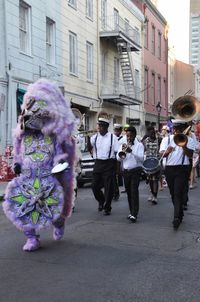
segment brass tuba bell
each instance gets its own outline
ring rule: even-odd
[[[200,110],[200,104],[196,97],[189,95],[184,95],[186,96],[182,96],[176,99],[172,105],[172,114],[175,118],[180,119],[182,119],[186,121],[190,121],[194,119],[194,118]]]

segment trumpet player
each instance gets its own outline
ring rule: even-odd
[[[130,213],[127,218],[134,223],[136,223],[139,210],[139,186],[143,160],[144,160],[144,147],[142,143],[137,140],[136,135],[136,127],[128,127],[126,134],[127,144],[122,144],[119,148],[117,155],[117,159],[122,162],[124,175],[124,179],[125,187],[127,194]]]
[[[173,205],[174,205],[174,214],[173,225],[174,229],[178,229],[179,226],[182,221],[183,217],[183,207],[186,202],[187,198],[188,190],[188,182],[190,171],[190,158],[192,158],[195,145],[193,139],[185,134],[185,130],[188,126],[187,122],[183,120],[179,120],[175,119],[177,120],[172,120],[173,124],[173,134],[171,135],[169,141],[167,137],[163,138],[160,147],[160,155],[166,158],[166,162],[165,171],[166,179],[169,189]]]

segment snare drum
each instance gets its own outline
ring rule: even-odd
[[[160,170],[160,165],[159,160],[155,157],[149,157],[151,158],[147,158],[143,163],[143,169],[146,174],[154,174]]]

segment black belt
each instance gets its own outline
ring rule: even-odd
[[[142,167],[134,167],[136,168],[129,169],[125,169],[122,171],[127,172],[132,172],[141,171],[142,169]]]

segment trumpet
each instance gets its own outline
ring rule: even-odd
[[[196,97],[189,95],[184,95],[175,100],[173,104],[172,105],[172,114],[175,118],[180,119],[182,119],[186,121],[190,121],[194,119],[194,118],[200,110],[200,104]]]
[[[125,159],[126,158],[126,154],[130,152],[126,151],[131,147],[131,144],[123,144],[122,147],[122,149],[118,154],[121,159]]]
[[[176,145],[180,147],[184,147],[187,143],[188,142],[188,138],[187,136],[191,128],[191,126],[188,126],[182,133],[178,133],[174,135],[174,141]]]

